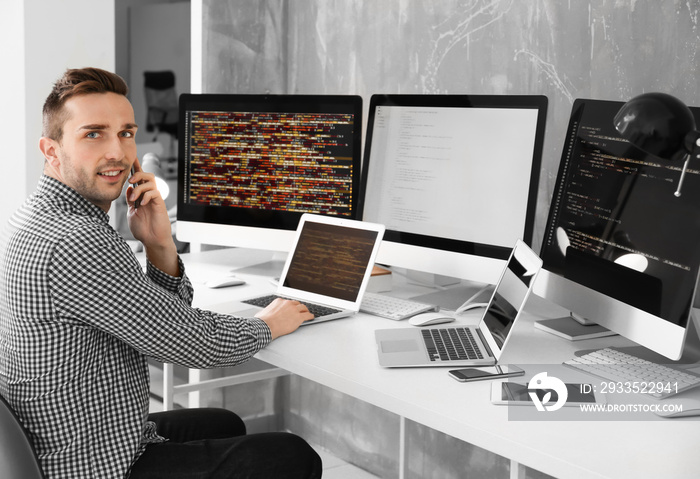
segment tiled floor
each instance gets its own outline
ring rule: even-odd
[[[321,457],[324,465],[323,478],[326,479],[378,479],[377,477],[357,467],[347,463],[339,459],[323,449],[315,446],[313,447]]]

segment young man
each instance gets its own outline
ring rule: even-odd
[[[146,356],[194,368],[222,367],[244,362],[278,336],[290,333],[312,315],[299,302],[279,300],[254,318],[239,318],[191,308],[192,288],[175,248],[165,205],[155,186],[154,176],[141,171],[134,142],[137,129],[125,82],[117,75],[95,68],[68,70],[56,83],[44,106],[40,149],[45,158],[44,173],[35,192],[12,217],[0,240],[0,394],[9,401],[27,428],[47,477],[252,477],[320,477],[320,459],[304,441],[295,436],[281,433],[247,436],[239,417],[224,411],[196,410],[153,415],[159,425],[147,420],[149,380]],[[128,223],[132,233],[144,246],[148,264],[145,273],[121,236],[109,226],[107,212],[127,181]]]

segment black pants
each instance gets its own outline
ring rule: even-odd
[[[320,478],[322,473],[321,459],[311,447],[300,437],[287,433],[268,433],[247,435],[244,423],[236,414],[228,410],[203,408],[172,411],[150,414],[149,419],[157,424],[158,434],[169,439],[166,443],[148,445],[146,450],[133,466],[131,472],[130,479],[157,478],[219,479],[230,478],[262,479],[279,478]]]

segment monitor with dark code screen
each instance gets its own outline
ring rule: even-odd
[[[613,124],[613,118],[624,102],[579,99],[574,103],[541,252],[545,267],[536,293],[562,305],[574,313],[617,332],[650,349],[676,360],[682,349],[700,266],[700,165],[690,163],[681,197],[674,196],[683,162],[673,162],[648,155],[622,139]],[[700,109],[692,108],[696,121],[700,119]]]
[[[340,95],[244,95],[185,94],[180,97],[180,132],[178,178],[178,238],[183,241],[288,251],[288,244],[302,214],[311,213],[356,218],[361,164],[362,103],[360,96]]]

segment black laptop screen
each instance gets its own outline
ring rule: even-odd
[[[513,253],[510,258],[503,276],[498,284],[488,308],[484,313],[483,320],[490,331],[498,347],[502,348],[505,341],[527,296],[533,276],[533,271],[529,271],[525,266],[520,263]]]
[[[283,286],[354,302],[358,296],[378,234],[378,232],[321,223],[306,222],[301,231]]]

